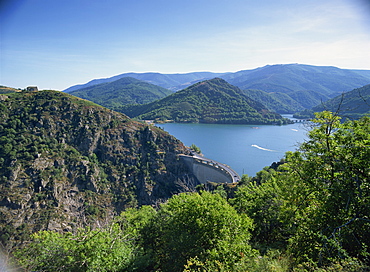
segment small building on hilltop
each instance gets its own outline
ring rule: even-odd
[[[26,89],[27,92],[37,92],[38,91],[38,87],[36,86],[28,86]]]

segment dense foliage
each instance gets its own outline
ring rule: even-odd
[[[168,203],[164,204],[150,223],[146,227],[143,232],[143,246],[153,259],[155,268],[159,268],[164,271],[181,271],[186,263],[195,258],[199,261],[204,262],[220,262],[231,270],[239,263],[244,256],[248,257],[255,256],[248,242],[250,235],[249,231],[252,227],[252,221],[244,215],[238,214],[220,195],[201,192],[200,194],[196,193],[178,195],[171,198]]]
[[[369,203],[370,195],[370,166],[368,158],[370,157],[370,118],[363,118],[358,121],[348,121],[341,124],[338,117],[327,112],[319,113],[314,121],[317,125],[309,133],[309,140],[301,145],[299,151],[287,153],[284,162],[277,170],[265,169],[259,175],[259,179],[239,189],[236,194],[233,204],[238,210],[245,213],[255,220],[256,227],[253,233],[257,239],[253,241],[258,248],[264,251],[269,248],[276,248],[283,249],[292,256],[294,265],[302,265],[312,269],[322,266],[330,266],[352,258],[369,265],[369,258],[370,217]],[[357,271],[358,267],[352,270]]]
[[[27,269],[47,271],[119,271],[123,270],[136,271],[182,271],[186,265],[188,269],[199,268],[209,265],[220,265],[230,271],[234,270],[243,263],[249,262],[257,254],[248,243],[252,221],[243,214],[239,214],[219,194],[201,193],[181,194],[173,197],[156,212],[152,207],[144,206],[138,210],[129,209],[114,221],[110,226],[99,230],[81,229],[74,234],[68,233],[64,234],[48,231],[43,231],[33,235],[33,241],[26,247],[15,253],[20,265]]]
[[[341,123],[339,118],[328,112],[324,112],[317,115],[307,141],[301,145],[299,150],[287,153],[283,161],[263,170],[254,178],[243,177],[243,181],[233,190],[220,186],[212,192],[185,193],[174,196],[156,210],[148,206],[125,211],[108,226],[99,230],[84,229],[73,233],[59,234],[49,231],[35,234],[30,244],[15,253],[20,264],[28,269],[47,271],[57,271],[63,267],[65,271],[268,271],[368,271],[370,267],[369,251],[370,223],[370,118],[365,117],[359,120]]]
[[[370,118],[363,118],[358,121],[350,121],[340,124],[339,118],[326,112],[317,115],[315,122],[319,125],[310,132],[310,140],[301,145],[300,152],[288,153],[286,158],[288,163],[283,168],[286,172],[282,173],[282,180],[291,184],[294,182],[294,186],[290,186],[290,198],[295,195],[295,199],[290,199],[287,203],[296,219],[296,232],[290,241],[290,250],[298,257],[296,261],[304,261],[313,260],[321,264],[326,264],[336,258],[356,257],[368,263],[370,228],[370,170]],[[291,210],[295,202],[296,208]]]
[[[117,271],[125,267],[130,263],[132,252],[134,247],[127,238],[127,235],[123,232],[118,224],[112,224],[111,226],[97,230],[92,230],[88,228],[77,230],[76,234],[68,233],[60,233],[49,231],[42,231],[32,235],[33,242],[23,250],[17,252],[16,256],[19,260],[21,265],[30,270],[51,271]]]
[[[172,120],[176,122],[189,122],[212,123],[235,124],[283,124],[289,122],[278,114],[270,111],[260,103],[253,100],[244,95],[241,90],[221,79],[217,78],[211,80],[200,82],[162,99],[148,104],[128,107],[121,110],[130,117],[136,117],[140,119],[161,120]]]
[[[172,94],[172,91],[134,78],[124,77],[115,81],[107,83],[103,83],[83,88],[70,92],[72,95],[92,101],[107,108],[115,110],[120,109],[122,106],[130,104],[143,104],[148,103]]]

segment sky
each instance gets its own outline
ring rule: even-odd
[[[334,66],[346,69],[370,69],[370,0],[185,0],[16,0],[0,0],[0,85],[21,88],[29,86],[37,86],[41,89],[63,90],[73,85],[85,83],[93,79],[110,77],[116,75],[129,72],[183,73],[201,71],[220,72],[235,72],[274,64],[297,63],[324,66]]]

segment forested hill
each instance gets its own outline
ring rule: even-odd
[[[287,114],[296,112],[301,111],[305,109],[305,107],[285,93],[269,93],[264,91],[258,90],[249,89],[247,90],[243,90],[244,94],[254,100],[259,102],[265,106],[270,110],[282,114]]]
[[[131,77],[124,77],[112,82],[99,84],[69,92],[72,95],[92,101],[107,108],[114,109],[123,105],[132,104],[145,104],[162,98],[172,93],[172,91]]]
[[[39,91],[14,93],[0,96],[0,234],[1,244],[22,243],[29,233],[42,229],[57,230],[69,230],[88,225],[96,226],[105,222],[126,208],[144,204],[153,204],[167,199],[174,194],[184,190],[184,183],[188,189],[191,184],[196,184],[194,177],[177,157],[179,153],[189,153],[182,143],[161,129],[133,121],[123,114],[112,111],[92,103],[58,91]]]
[[[270,111],[260,103],[244,95],[240,89],[219,78],[205,81],[193,85],[183,90],[157,101],[145,105],[129,106],[122,108],[122,112],[132,117],[136,117],[140,119],[157,120],[173,120],[177,122],[223,123],[224,124],[282,124],[288,121],[279,115]]]
[[[301,118],[311,118],[314,116],[314,112],[320,112],[326,110],[330,111],[335,112],[344,119],[347,118],[353,119],[357,119],[365,115],[370,115],[370,84],[359,88],[357,88],[349,92],[344,93],[333,98],[325,102],[319,104],[312,108],[313,109],[303,111],[295,115],[296,117]]]

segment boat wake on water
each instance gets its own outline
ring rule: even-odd
[[[272,152],[278,152],[278,151],[265,148],[261,147],[257,145],[254,144],[250,146],[257,148],[261,150]]]

